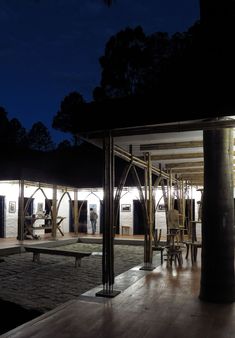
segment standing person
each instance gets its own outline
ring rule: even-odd
[[[92,234],[94,235],[96,231],[96,225],[98,216],[94,209],[92,208],[90,208],[90,220],[92,228]]]

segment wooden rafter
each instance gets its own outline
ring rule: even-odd
[[[204,165],[204,161],[199,161],[201,162],[188,162],[170,163],[165,165],[166,169],[181,168],[199,167],[203,167]]]
[[[130,153],[118,146],[116,146],[114,147],[115,155],[116,155],[125,160],[129,162],[131,162],[138,167],[142,168],[143,169],[147,169],[147,162],[144,160],[134,156]],[[169,179],[169,174],[166,172],[161,170],[154,166],[152,166],[152,173],[157,175],[161,175],[163,177],[167,179]],[[175,178],[174,181],[176,181]]]
[[[140,145],[140,149],[141,151],[160,150],[172,149],[187,148],[203,147],[203,142],[201,141],[188,141],[186,142],[176,142],[166,143],[142,144]]]
[[[172,154],[168,154],[152,155],[151,158],[153,161],[156,160],[167,160],[176,159],[199,158],[203,158],[203,153],[201,152],[199,153],[186,153]]]
[[[174,149],[187,148],[192,148],[203,147],[203,141],[187,141],[183,142],[172,142],[156,143],[140,144],[140,149],[141,151],[160,150]],[[234,146],[235,144],[235,139],[234,141]]]
[[[213,130],[216,128],[235,128],[235,119],[231,118],[227,119],[217,119],[215,118],[210,120],[184,121],[181,122],[150,125],[145,125],[133,127],[126,127],[111,129],[111,135],[114,137],[126,136],[131,135],[142,135],[159,133],[182,132],[186,131],[207,130]],[[85,139],[99,138],[104,136],[106,130],[99,130],[95,131],[86,132]]]
[[[187,173],[192,173],[190,174],[197,173],[203,173],[203,168],[174,168],[170,170],[173,172],[171,173],[182,173],[180,174]]]

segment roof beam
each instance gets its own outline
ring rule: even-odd
[[[204,165],[204,161],[199,161],[201,162],[184,162],[170,163],[165,165],[166,169],[181,168],[199,167],[203,167]]]
[[[133,135],[139,135],[160,133],[179,132],[201,130],[212,130],[220,128],[235,128],[235,119],[225,116],[224,119],[218,119],[217,117],[211,118],[211,120],[206,119],[206,120],[187,121],[171,123],[160,124],[156,124],[141,126],[121,128],[110,129],[111,134],[113,137]],[[84,137],[88,139],[92,138],[103,137],[108,130],[98,130],[96,131],[85,132]]]
[[[203,141],[187,141],[183,142],[172,142],[156,143],[140,144],[140,150],[142,151],[161,150],[171,149],[188,148],[192,148],[203,147]],[[234,146],[235,144],[235,138],[234,140]]]
[[[201,174],[183,174],[179,175],[178,179],[181,179],[185,181],[185,180],[194,181],[203,181],[203,179],[204,175],[200,173]]]
[[[116,155],[125,160],[129,162],[131,162],[135,165],[143,169],[146,169],[148,165],[147,162],[142,159],[139,158],[132,155],[132,154],[128,152],[124,149],[116,145],[114,147],[115,156]],[[152,165],[152,167],[151,169],[153,174],[160,175],[164,178],[168,179],[170,178],[170,174],[166,173],[168,172],[163,171],[156,167]],[[172,181],[175,182],[178,180],[173,178],[172,177]]]
[[[188,148],[203,147],[203,142],[201,141],[188,141],[186,142],[176,142],[166,143],[142,144],[140,145],[140,149],[141,151],[154,150],[158,150],[173,149],[184,148]]]
[[[151,158],[153,161],[156,160],[161,160],[159,161],[166,160],[178,159],[197,158],[203,158],[203,156],[204,156],[202,152],[198,153],[186,153],[172,154],[168,154],[152,155]]]
[[[170,172],[175,173],[181,173],[179,174],[188,173],[203,173],[203,168],[174,168],[170,170],[172,171]]]
[[[176,159],[199,158],[203,158],[204,156],[204,154],[200,152],[201,153],[182,153],[172,154],[168,154],[152,155],[151,158],[153,160],[167,160]],[[235,155],[235,152],[232,154]]]

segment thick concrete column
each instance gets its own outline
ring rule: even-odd
[[[213,302],[233,302],[235,298],[234,258],[234,209],[233,186],[233,129],[220,129],[218,130],[210,130],[204,131],[204,188],[202,210],[202,261],[201,278],[200,299]]]

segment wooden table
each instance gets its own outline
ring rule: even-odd
[[[130,227],[128,226],[122,226],[122,235],[129,235],[130,233]]]
[[[24,231],[24,237],[28,235],[33,236],[31,237],[36,238],[35,233],[34,235],[34,230],[52,229],[52,218],[47,216],[25,216]],[[57,216],[56,228],[57,228],[62,236],[64,236],[64,234],[60,226],[65,217],[61,216]],[[44,223],[38,226],[36,226],[34,225],[36,221],[37,220],[43,220],[44,222]],[[50,221],[50,225],[46,225],[45,221],[46,222]]]

